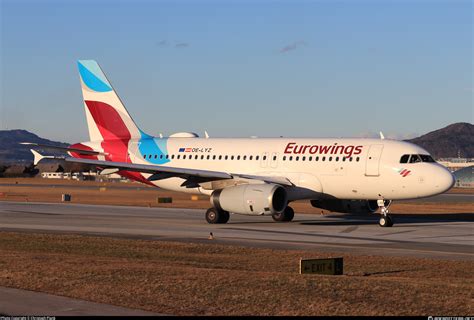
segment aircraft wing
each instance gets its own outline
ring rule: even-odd
[[[136,164],[120,162],[116,162],[97,160],[66,157],[64,161],[93,165],[106,169],[104,168],[116,169],[126,171],[132,171],[152,174],[147,180],[152,181],[175,177],[186,179],[182,186],[191,187],[196,187],[200,183],[209,181],[238,178],[255,180],[259,180],[264,182],[292,186],[293,184],[287,179],[283,177],[265,176],[238,174],[233,174],[220,171],[203,170],[199,169],[180,168],[164,166],[141,164]]]

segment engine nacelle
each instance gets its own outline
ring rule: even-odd
[[[327,200],[311,200],[311,206],[331,211],[346,213],[353,213],[357,214],[370,213],[374,213],[378,209],[377,200],[348,200],[331,199]]]
[[[283,212],[287,205],[287,192],[283,187],[273,184],[246,184],[226,188],[214,191],[211,196],[210,200],[212,205],[217,209],[220,209],[234,213],[240,214],[257,215],[278,213]]]

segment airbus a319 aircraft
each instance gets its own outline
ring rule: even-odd
[[[353,213],[373,213],[380,209],[379,226],[390,227],[394,224],[389,214],[389,207],[392,201],[427,197],[443,193],[452,187],[455,180],[449,171],[434,161],[427,151],[411,143],[386,139],[359,139],[331,138],[325,139],[269,138],[208,138],[200,138],[194,133],[186,132],[176,133],[166,137],[154,137],[145,133],[136,125],[98,64],[92,60],[79,60],[78,65],[90,140],[62,148],[71,156],[63,157],[65,161],[94,165],[101,169],[103,174],[117,173],[127,178],[164,189],[210,196],[211,207],[207,210],[205,217],[208,223],[216,224],[227,223],[230,213],[249,215],[271,215],[276,222],[287,222],[293,219],[295,211],[288,205],[294,200],[309,200],[314,207],[340,212]],[[32,150],[35,157],[35,164],[44,158],[50,158]],[[42,147],[52,146],[36,145]]]

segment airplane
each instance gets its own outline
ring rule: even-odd
[[[74,144],[66,148],[30,143],[23,143],[39,147],[61,149],[67,152],[69,156],[63,157],[65,161],[93,165],[101,169],[102,174],[117,173],[122,176],[152,186],[170,190],[210,196],[211,206],[204,215],[209,224],[221,224],[229,222],[229,213],[248,215],[271,215],[275,222],[290,222],[294,216],[294,210],[288,205],[295,200],[309,200],[313,207],[345,213],[374,213],[380,208],[379,226],[384,227],[393,227],[393,220],[389,214],[389,207],[393,200],[405,200],[432,196],[446,192],[454,185],[455,179],[448,170],[436,162],[428,152],[419,146],[407,142],[385,139],[381,133],[381,139],[350,138],[210,138],[207,133],[204,139],[191,132],[179,132],[166,137],[148,135],[137,126],[97,62],[93,60],[79,60],[78,65],[89,136],[89,141]],[[49,158],[32,149],[35,164],[45,158]]]

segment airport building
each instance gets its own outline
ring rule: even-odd
[[[464,188],[474,188],[474,182],[473,177],[474,169],[474,165],[471,165],[471,166],[460,169],[454,172],[455,179],[456,181],[455,183],[455,187]]]
[[[474,159],[470,158],[443,158],[437,160],[438,163],[446,167],[451,171],[453,172],[459,170],[463,168],[469,167],[474,165]]]

